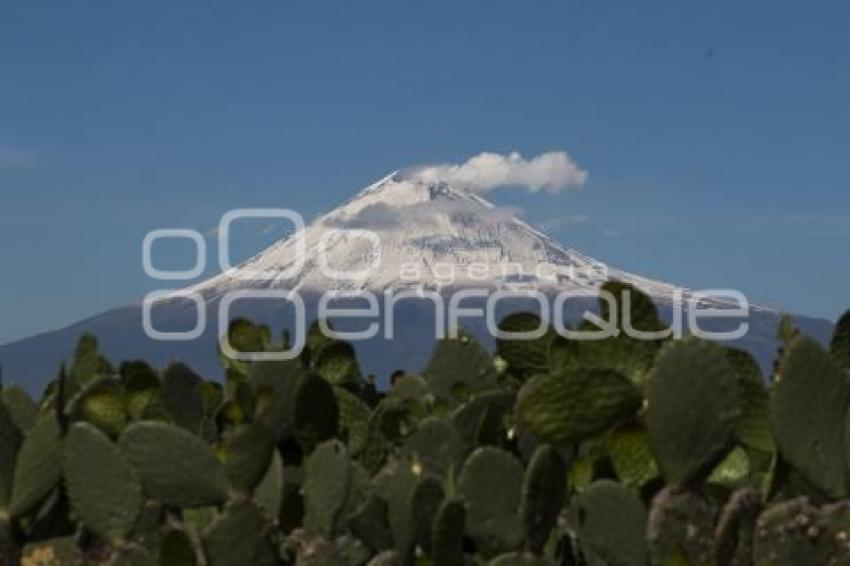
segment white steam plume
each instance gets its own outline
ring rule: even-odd
[[[409,169],[405,173],[408,178],[428,182],[446,182],[452,186],[476,192],[485,192],[502,186],[518,186],[533,192],[543,191],[557,192],[584,184],[588,175],[587,171],[582,169],[563,151],[544,153],[530,159],[526,159],[516,151],[507,155],[485,152],[478,155],[461,164],[440,164]]]

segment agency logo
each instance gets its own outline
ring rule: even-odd
[[[363,229],[328,228],[308,238],[303,217],[291,209],[237,209],[225,213],[218,224],[218,268],[233,281],[245,281],[245,288],[229,289],[219,301],[215,322],[222,352],[230,358],[242,361],[288,360],[299,356],[305,345],[308,314],[303,297],[298,291],[256,286],[257,281],[281,281],[298,279],[308,265],[308,247],[314,255],[309,262],[328,281],[343,286],[322,291],[314,317],[325,335],[354,342],[380,337],[394,339],[396,306],[401,300],[424,299],[434,304],[435,338],[457,337],[463,320],[482,319],[489,333],[496,339],[533,340],[542,337],[550,327],[561,336],[575,341],[602,340],[624,334],[640,341],[682,337],[688,334],[716,340],[736,340],[748,333],[749,301],[741,292],[727,289],[692,291],[674,290],[669,298],[672,317],[668,328],[650,331],[637,329],[630,319],[632,297],[628,288],[618,297],[600,286],[610,277],[605,264],[563,265],[541,262],[532,268],[516,263],[476,263],[436,262],[425,266],[420,262],[400,262],[396,280],[409,284],[401,288],[372,291],[364,284],[384,268],[384,249],[379,233]],[[145,274],[158,281],[194,281],[206,271],[207,243],[199,232],[189,229],[157,229],[146,235],[142,245],[142,261]],[[191,287],[181,290],[155,290],[143,300],[143,328],[148,337],[161,341],[188,341],[200,338],[207,330],[207,304],[201,293]],[[248,352],[235,350],[227,335],[234,303],[261,299],[291,306],[295,321],[288,349],[280,351]],[[292,235],[287,241],[289,260],[285,267],[273,268],[248,262],[239,266],[232,265],[230,239],[232,224],[241,219],[283,219],[292,225]],[[153,323],[153,308],[162,301],[180,299],[192,302],[197,314],[194,329],[177,331],[157,330]],[[195,263],[189,270],[164,270],[156,268],[153,256],[154,243],[166,239],[189,239],[195,244]],[[541,320],[539,328],[511,333],[498,327],[499,303],[519,300],[534,302]],[[346,269],[334,265],[333,244],[340,240],[362,240],[368,249],[361,254],[368,264]],[[591,323],[592,329],[570,327],[565,315],[577,305],[589,305],[591,298],[604,304],[605,317],[585,309],[581,318]],[[356,319],[367,326],[357,331],[332,330],[327,320]],[[706,320],[739,319],[737,327],[720,331],[707,329]],[[414,286],[425,274],[437,289]],[[494,288],[492,281],[500,281],[498,288]]]

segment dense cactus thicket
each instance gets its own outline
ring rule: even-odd
[[[244,363],[221,356],[226,382],[207,381],[179,362],[159,371],[138,360],[114,366],[101,355],[94,337],[82,337],[75,356],[36,402],[17,386],[3,387],[0,408],[0,555],[2,564],[235,565],[621,565],[803,565],[850,564],[850,315],[842,317],[829,349],[797,333],[790,318],[779,327],[782,344],[772,376],[764,376],[748,353],[697,339],[641,342],[624,334],[602,341],[572,342],[550,332],[533,341],[500,341],[493,357],[469,335],[439,341],[423,375],[398,372],[384,393],[360,373],[352,346],[311,329],[303,356],[293,361]],[[243,352],[285,348],[269,329],[241,319],[230,326],[231,343]],[[619,282],[609,282],[608,291],[629,291],[632,325],[647,332],[664,326],[648,298]],[[500,326],[513,332],[538,326],[536,315],[524,313],[508,316]]]

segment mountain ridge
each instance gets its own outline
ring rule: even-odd
[[[439,182],[424,182],[397,170],[359,191],[354,197],[233,268],[174,292],[157,304],[160,314],[156,326],[163,331],[179,331],[191,328],[197,315],[193,303],[180,297],[193,292],[203,299],[203,314],[211,327],[216,319],[221,302],[232,290],[291,290],[303,295],[309,318],[314,319],[321,295],[330,289],[354,292],[421,289],[447,296],[460,289],[536,289],[548,297],[565,290],[587,291],[587,303],[574,305],[572,315],[580,317],[582,309],[593,309],[597,301],[591,296],[603,281],[612,278],[631,283],[651,296],[668,322],[679,307],[673,300],[677,291],[686,299],[694,295],[690,290],[611,267],[559,242],[519,218],[513,211],[495,206],[480,195]],[[48,380],[62,359],[69,358],[78,334],[89,331],[100,337],[104,354],[115,359],[145,358],[159,364],[180,358],[208,375],[220,375],[215,352],[220,328],[206,328],[195,342],[162,342],[150,339],[142,330],[142,309],[139,303],[113,309],[66,327],[0,346],[0,360],[10,377],[23,377],[36,388]],[[394,369],[420,370],[435,338],[423,330],[436,324],[434,314],[406,304],[403,318],[407,334],[392,341],[355,344],[366,371],[385,378]],[[760,305],[750,305],[751,332],[742,343],[767,369],[776,350],[775,331],[781,313]],[[233,310],[233,315],[260,319],[275,328],[283,328],[293,313],[285,309],[243,305]],[[800,316],[797,324],[820,340],[828,339],[832,326],[829,321]],[[487,345],[493,345],[486,327],[476,321],[463,321]],[[501,305],[501,314],[529,309],[529,302]],[[303,269],[297,269],[300,244],[304,244]],[[362,230],[376,235],[379,245],[362,234]],[[365,277],[349,277],[352,271],[365,272]],[[350,274],[330,278],[328,271]],[[381,317],[394,314],[382,307]],[[436,272],[447,267],[452,276]],[[539,268],[547,265],[552,268],[543,274]]]

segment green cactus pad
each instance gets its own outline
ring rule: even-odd
[[[473,452],[465,462],[458,480],[458,494],[463,497],[467,505],[467,531],[484,554],[491,556],[503,552],[517,549],[521,545],[523,532],[522,523],[518,512],[521,499],[524,472],[521,464],[507,451],[492,447],[482,447]]]
[[[76,385],[83,386],[94,379],[109,376],[114,372],[109,362],[104,357],[100,355],[98,341],[96,337],[90,334],[84,334],[79,340],[75,352],[73,363],[71,367],[70,376]]]
[[[336,395],[339,412],[340,432],[347,437],[349,450],[353,454],[357,454],[363,449],[368,437],[369,419],[371,415],[371,409],[361,398],[342,387],[337,386],[333,388]]]
[[[693,337],[667,344],[659,354],[654,368],[648,378],[648,430],[650,445],[659,467],[667,482],[681,484],[690,481],[719,459],[730,446],[730,440],[740,415],[740,404],[737,375],[727,358],[723,346]]]
[[[553,446],[541,445],[535,452],[525,472],[520,513],[524,523],[527,548],[535,554],[540,555],[556,522],[567,496],[567,466],[559,452]]]
[[[432,529],[432,540],[431,557],[433,563],[448,566],[465,566],[463,540],[465,528],[466,514],[463,500],[457,499],[446,499],[441,505],[436,515]]]
[[[252,404],[256,402],[256,419],[262,421],[278,438],[291,431],[294,421],[296,391],[307,375],[306,371],[298,360],[294,360],[274,362],[258,362],[253,364],[247,384],[252,397]],[[243,407],[242,412],[248,414]]]
[[[175,424],[193,433],[199,432],[204,415],[204,404],[201,392],[202,379],[188,367],[181,363],[172,363],[164,372],[160,394],[163,405]]]
[[[37,405],[22,388],[16,385],[2,387],[2,403],[5,407],[12,422],[17,429],[25,433],[34,425],[37,420],[39,411]]]
[[[786,313],[781,316],[777,329],[777,338],[783,345],[788,346],[799,333],[799,331],[796,327],[794,319],[791,315]]]
[[[713,529],[715,512],[708,502],[697,495],[675,487],[667,487],[657,494],[653,500],[649,515],[647,537],[653,566],[664,566],[681,563],[691,566],[713,566],[716,549]]]
[[[25,437],[18,453],[15,468],[9,514],[14,517],[26,514],[47,497],[61,480],[62,460],[62,442],[61,431],[55,418],[51,413],[41,416]]]
[[[159,401],[160,380],[156,372],[145,362],[137,360],[122,363],[119,371],[125,395],[128,415],[134,420],[138,420],[142,418],[147,408],[153,404]]]
[[[497,388],[496,371],[491,357],[475,338],[465,331],[460,329],[457,339],[445,338],[437,342],[424,374],[427,381],[436,398],[451,406],[457,405],[461,400],[456,394],[459,385],[470,394]]]
[[[644,506],[636,492],[620,484],[607,480],[600,480],[589,485],[570,506],[569,515],[577,533],[580,545],[585,556],[593,559],[590,564],[604,564],[614,566],[639,566],[647,563],[647,551],[645,539],[647,516]]]
[[[307,530],[331,540],[337,532],[341,513],[345,507],[348,499],[352,476],[351,463],[345,446],[337,440],[331,440],[318,445],[305,464],[303,489],[305,510],[304,525]]]
[[[779,451],[787,461],[812,483],[833,497],[842,497],[847,493],[846,460],[840,455],[845,453],[845,418],[850,397],[850,384],[842,371],[822,347],[810,339],[800,336],[793,340],[781,362],[771,397],[772,422]]]
[[[203,535],[203,546],[210,566],[231,566],[239,564],[249,564],[253,566],[277,566],[279,562],[268,536],[270,526],[260,510],[252,503],[245,501],[235,501],[228,504],[222,513]]]
[[[212,451],[202,440],[181,428],[169,424],[157,422],[139,422],[128,426],[122,434],[119,443],[142,482],[143,488],[147,496],[167,504],[188,508],[201,507],[222,502],[227,496],[230,486],[224,468]]]
[[[355,384],[361,379],[361,375],[353,346],[349,343],[341,340],[333,340],[322,347],[312,358],[313,370],[329,382],[335,385]]]
[[[225,470],[234,488],[249,495],[267,472],[275,445],[275,439],[270,431],[261,423],[251,423],[237,426],[227,432],[224,440]]]
[[[275,449],[272,453],[271,459],[268,468],[260,481],[254,490],[254,499],[257,504],[266,514],[270,519],[277,519],[280,513],[281,509],[285,479],[283,462],[279,451]]]
[[[142,487],[134,471],[117,446],[99,429],[87,423],[77,423],[70,428],[63,449],[65,485],[74,511],[87,527],[108,541],[121,541],[134,524],[139,514],[143,501]]]
[[[499,446],[506,436],[505,423],[506,417],[513,409],[515,396],[509,392],[501,391],[492,391],[475,395],[452,412],[451,418],[461,436],[466,454],[481,445],[492,445]]]
[[[519,393],[516,406],[519,418],[529,430],[544,441],[560,445],[577,442],[600,432],[635,414],[642,402],[641,393],[630,380],[613,371],[577,368],[563,373],[537,376],[525,384]]]
[[[753,549],[757,518],[763,507],[763,503],[760,493],[754,489],[744,488],[733,493],[720,514],[715,531],[717,543],[717,563],[722,566],[747,566],[752,564]]]
[[[418,548],[423,549],[427,552],[431,549],[433,523],[444,499],[444,492],[441,481],[433,477],[427,477],[419,481],[413,494],[410,510],[413,520],[414,540]]]
[[[728,489],[733,490],[744,486],[748,480],[751,470],[749,458],[746,451],[740,447],[735,446],[726,456],[712,471],[708,478],[705,480],[707,484],[715,484],[724,486]]]
[[[639,488],[658,476],[658,469],[650,449],[648,435],[642,427],[632,426],[616,431],[612,436],[608,448],[610,461],[620,481],[628,487]]]
[[[412,453],[416,462],[420,463],[423,475],[430,475],[442,479],[451,468],[458,470],[462,464],[465,450],[460,435],[452,422],[446,419],[437,417],[429,417],[419,423],[415,432],[407,439],[405,444]]]
[[[333,387],[320,376],[310,375],[300,382],[296,391],[293,424],[296,437],[304,450],[308,452],[317,444],[334,437],[338,433],[339,423],[339,409]]]
[[[770,410],[768,393],[765,388],[765,381],[760,368],[752,355],[745,351],[727,347],[727,356],[737,373],[741,406],[741,414],[734,433],[738,442],[745,446],[766,452],[774,452],[775,446],[770,421]]]
[[[756,566],[774,565],[779,566],[815,565],[827,564],[832,555],[830,545],[825,539],[818,510],[810,504],[807,498],[803,497],[777,503],[766,509],[758,518],[753,556],[753,561]]]
[[[839,319],[836,325],[831,342],[830,349],[831,353],[840,365],[850,371],[850,309]]]
[[[562,339],[553,342],[553,347],[550,351],[550,361],[556,363],[558,368],[569,367],[583,367],[613,370],[637,383],[643,382],[663,341],[637,338],[626,332],[624,328],[626,320],[626,297],[628,297],[628,318],[631,328],[645,332],[656,332],[665,330],[666,326],[659,317],[655,306],[650,297],[633,285],[620,281],[612,280],[605,283],[600,289],[612,294],[616,301],[617,315],[614,321],[619,332],[616,336],[603,339],[572,342]],[[610,305],[600,297],[601,319],[611,321]],[[597,325],[589,321],[583,321],[579,329],[586,332],[595,332],[599,330]]]
[[[80,403],[80,416],[112,437],[117,437],[128,423],[127,407],[123,395],[117,390],[105,387],[92,391],[88,391]]]
[[[392,535],[388,523],[388,508],[386,502],[375,493],[370,493],[348,517],[348,527],[355,536],[376,553],[387,549],[392,545]]]
[[[17,454],[22,441],[21,433],[14,423],[6,407],[4,402],[0,401],[0,513],[6,510],[11,498],[15,466]]]
[[[548,366],[550,344],[556,335],[551,327],[547,327],[542,337],[531,340],[513,340],[497,339],[497,355],[507,362],[509,371],[515,376],[525,379],[535,374],[545,372]],[[499,331],[514,333],[528,333],[537,331],[541,325],[541,318],[536,314],[528,312],[512,313],[504,318],[498,325]]]
[[[420,477],[414,472],[414,467],[408,460],[395,460],[388,463],[375,479],[376,489],[387,504],[387,515],[396,551],[401,560],[405,562],[411,559],[415,543],[416,531],[413,502]]]

